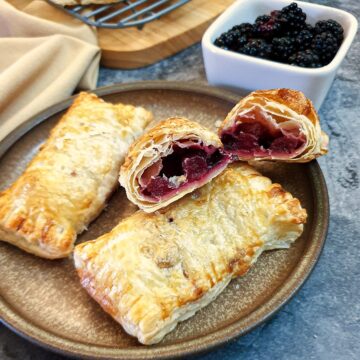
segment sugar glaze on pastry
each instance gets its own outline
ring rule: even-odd
[[[116,186],[120,167],[131,143],[142,133],[144,128],[151,119],[151,114],[143,108],[120,104],[115,105],[105,102],[93,94],[81,93],[50,134],[48,139],[23,173],[12,186],[0,194],[0,240],[8,242],[36,255],[51,259],[65,257],[72,251],[75,239],[102,210],[108,197]]]
[[[110,232],[95,240],[77,245],[74,251],[74,260],[82,285],[104,310],[122,325],[126,332],[136,337],[142,344],[153,344],[158,342],[180,322],[188,318],[215,299],[224,289],[232,278],[245,274],[261,253],[266,250],[289,247],[302,233],[307,215],[300,202],[278,184],[274,184],[251,167],[242,163],[234,163],[209,183],[165,208],[150,214],[139,211],[122,221]]]
[[[223,153],[222,144],[217,135],[199,124],[183,118],[170,118],[159,123],[138,139],[131,147],[120,173],[120,183],[125,189],[129,200],[146,212],[152,212],[164,207],[208,182],[222,171],[227,165],[230,159],[229,155]]]
[[[318,116],[311,102],[299,91],[287,89],[276,89],[274,90],[262,90],[256,91],[245,97],[233,108],[219,128],[219,135],[224,145],[225,150],[234,155],[241,160],[273,160],[291,162],[308,162],[319,156],[327,153],[328,141],[327,135],[321,130]]]

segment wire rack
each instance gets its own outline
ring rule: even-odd
[[[104,5],[93,5],[61,6],[50,0],[48,2],[82,21],[87,24],[93,26],[98,27],[115,29],[131,27],[136,27],[140,29],[147,23],[151,22],[187,3],[191,0],[121,0],[112,4]]]

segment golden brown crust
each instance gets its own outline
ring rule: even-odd
[[[268,99],[282,104],[288,107],[293,110],[300,115],[303,115],[309,118],[313,124],[319,123],[319,119],[316,112],[316,111],[310,99],[306,98],[306,97],[302,92],[290,89],[283,89],[265,90],[259,90],[252,93],[249,95],[254,95],[258,97]]]
[[[291,158],[286,159],[274,157],[269,157],[255,158],[250,160],[273,160],[291,162],[308,162],[319,156],[326,154],[328,150],[328,136],[321,130],[320,123],[317,113],[312,103],[302,92],[295,90],[281,88],[283,89],[262,90],[254,91],[242,99],[230,112],[219,128],[219,136],[221,136],[222,132],[232,126],[237,122],[236,118],[238,114],[243,113],[257,107],[274,117],[274,121],[280,123],[278,119],[286,119],[296,122],[299,126],[306,139],[306,143],[302,152]]]
[[[108,197],[117,185],[117,176],[129,145],[142,131],[151,118],[150,114],[143,109],[121,104],[113,105],[105,102],[93,94],[81,93],[59,122],[52,130],[48,139],[23,173],[12,186],[0,194],[0,239],[13,244],[31,253],[48,258],[66,257],[72,250],[77,234],[83,231],[86,227],[102,210]]]
[[[306,211],[301,207],[300,202],[287,192],[278,184],[274,184],[251,167],[242,163],[238,163],[228,167],[225,171],[211,182],[181,199],[177,203],[150,214],[139,211],[123,221],[110,232],[93,241],[77,245],[74,252],[75,264],[83,286],[100,305],[124,326],[125,330],[146,344],[157,342],[179,322],[207,304],[224,288],[231,278],[245,274],[263,250],[287,247],[301,235],[306,218]]]
[[[172,144],[178,141],[190,140],[197,143],[201,143],[207,146],[211,145],[217,148],[223,147],[217,135],[198,123],[184,118],[170,118],[160,122],[133,143],[122,167],[120,173],[120,183],[125,188],[128,199],[145,211],[152,212],[162,208],[179,199],[186,194],[203,185],[221,172],[225,168],[226,164],[215,172],[201,183],[195,183],[191,186],[180,190],[172,198],[161,200],[151,199],[142,195],[139,183],[139,179],[146,169],[158,161],[161,157],[166,156],[171,153]]]

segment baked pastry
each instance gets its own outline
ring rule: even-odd
[[[51,132],[50,136],[25,171],[10,188],[0,194],[0,239],[13,244],[33,254],[50,259],[65,257],[72,251],[76,235],[82,232],[91,221],[98,215],[105,205],[105,201],[116,186],[119,170],[129,146],[136,137],[140,135],[152,116],[143,108],[120,104],[114,105],[103,101],[93,94],[81,93],[75,100],[73,104]]]
[[[131,147],[120,173],[120,183],[125,188],[128,199],[146,212],[151,212],[162,208],[205,184],[220,173],[228,164],[230,157],[223,153],[222,145],[218,136],[199,124],[183,118],[171,118],[161,122],[137,140]]]
[[[54,3],[59,4],[57,5],[68,6],[81,5],[100,4],[109,4],[119,2],[119,0],[50,0]]]
[[[245,97],[233,108],[219,128],[219,135],[226,151],[236,156],[241,160],[274,160],[290,162],[308,162],[319,156],[327,153],[328,141],[328,136],[321,131],[319,119],[311,101],[298,91],[286,89],[256,91]]]
[[[286,248],[300,236],[307,216],[299,201],[277,184],[272,184],[271,180],[261,175],[253,168],[243,163],[234,163],[211,182],[166,208],[150,214],[139,211],[121,222],[110,232],[95,240],[77,245],[74,251],[74,260],[82,285],[104,310],[122,325],[126,332],[137,337],[142,344],[156,344],[180,322],[188,318],[215,299],[224,289],[233,277],[244,275],[264,250]]]

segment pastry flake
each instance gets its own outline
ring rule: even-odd
[[[230,112],[219,128],[219,135],[226,151],[245,161],[254,160],[273,160],[291,162],[308,162],[328,152],[328,136],[321,130],[318,116],[310,100],[305,97],[301,92],[288,89],[276,89],[255,91],[241,100]]]
[[[261,175],[253,168],[243,163],[237,163],[230,166],[209,183],[164,209],[151,214],[139,211],[122,221],[110,232],[95,240],[77,245],[74,251],[74,260],[82,285],[104,310],[122,325],[126,332],[136,337],[142,344],[153,344],[158,342],[180,322],[188,318],[215,299],[223,290],[232,278],[245,274],[264,250],[287,248],[301,235],[307,215],[300,202],[278,184],[272,184],[271,180]]]
[[[142,133],[144,128],[151,119],[151,114],[142,108],[129,105],[107,103],[93,94],[81,93],[56,126],[52,130],[48,139],[23,173],[12,186],[0,194],[0,239],[17,246],[28,252],[50,259],[65,257],[72,251],[75,239],[102,210],[108,197],[116,187],[119,170],[130,144]]]
[[[228,164],[230,157],[223,153],[222,145],[217,135],[199,124],[183,118],[171,118],[159,123],[147,132],[132,145],[120,173],[120,183],[125,188],[128,199],[146,212],[152,212],[164,207],[206,183],[219,174]]]

